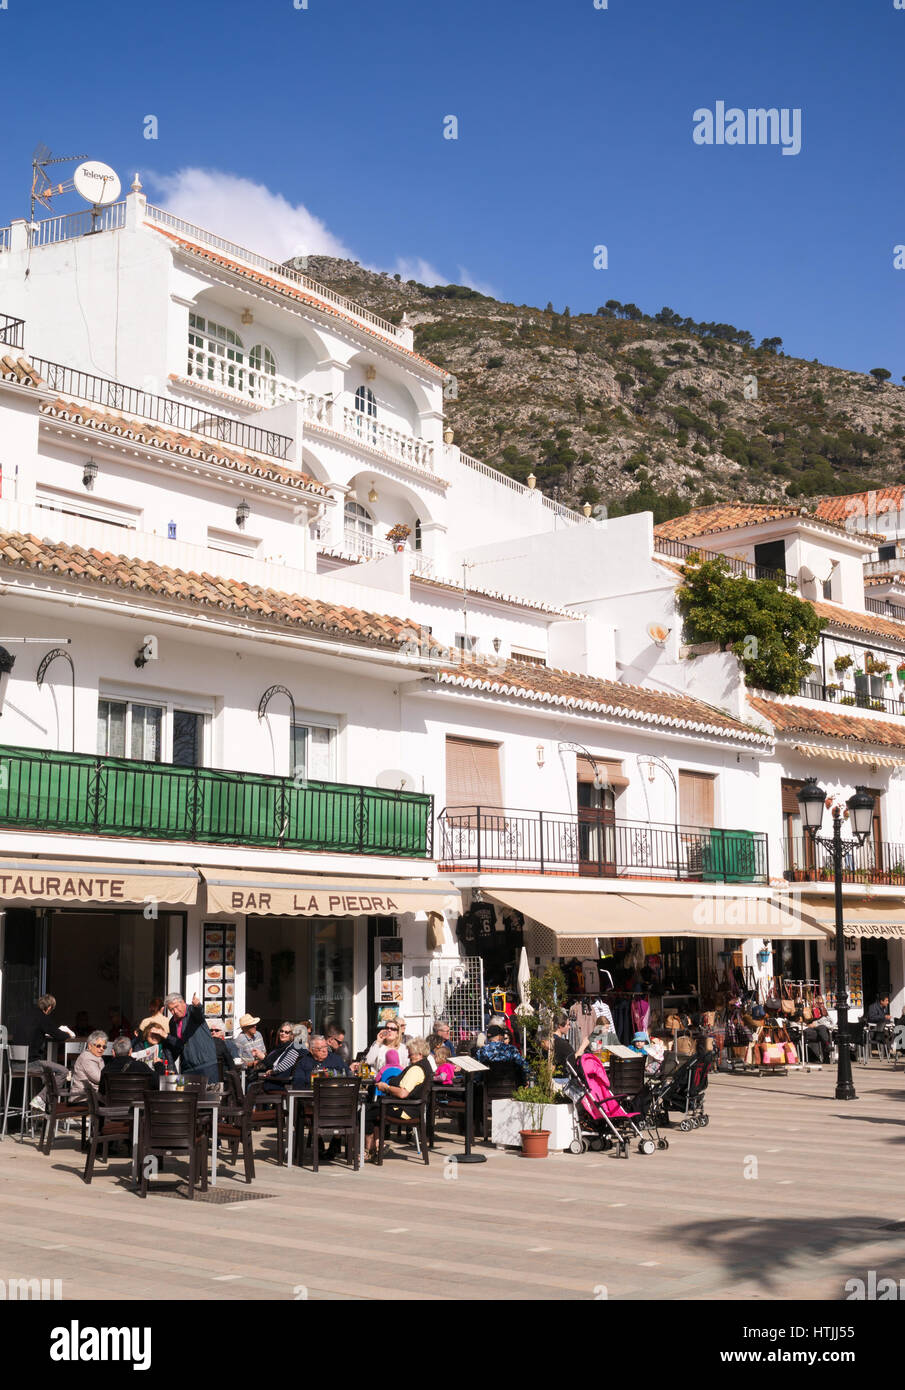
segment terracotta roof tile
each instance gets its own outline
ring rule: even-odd
[[[327,489],[308,475],[295,471],[272,459],[229,448],[204,436],[176,433],[153,422],[128,417],[85,403],[59,398],[41,403],[40,412],[48,417],[76,424],[188,457],[216,464],[235,472],[326,496]]]
[[[905,485],[890,485],[875,490],[841,496],[833,496],[822,499],[815,508],[815,515],[822,520],[842,525],[852,516],[870,517],[902,509],[905,496]]]
[[[28,386],[39,387],[43,384],[43,380],[30,362],[24,357],[14,357],[9,354],[0,356],[0,379]]]
[[[654,538],[678,540],[694,539],[702,536],[736,530],[766,522],[788,518],[800,518],[818,522],[822,525],[834,525],[836,529],[844,531],[845,527],[816,516],[802,506],[774,504],[718,503],[711,506],[694,509],[685,515],[660,523],[654,527]]]
[[[880,636],[892,638],[900,642],[905,642],[905,622],[871,613],[861,613],[843,609],[833,604],[815,600],[807,600],[826,623],[870,636]]]
[[[663,726],[727,736],[763,744],[771,741],[762,731],[734,718],[726,712],[684,695],[637,687],[553,668],[509,661],[491,664],[469,662],[449,666],[437,678],[440,683],[548,704],[562,705],[577,710],[632,719]]]
[[[420,362],[447,377],[448,372],[426,358],[374,329],[314,294],[280,280],[213,251],[208,248],[167,231],[152,223],[148,223],[154,230],[188,251],[268,288],[353,324],[355,328],[387,343],[410,358]]]
[[[327,602],[302,595],[293,595],[208,575],[181,571],[148,561],[73,546],[18,533],[0,532],[0,566],[48,572],[76,581],[91,581],[106,587],[118,587],[180,599],[201,605],[240,613],[264,615],[277,622],[379,647],[399,649],[413,629],[412,621]],[[439,644],[431,643],[432,655],[440,651]]]
[[[810,709],[792,704],[784,704],[749,695],[748,703],[757,712],[769,720],[779,734],[818,734],[848,741],[879,746],[905,747],[905,719],[901,725],[842,713],[827,709]]]

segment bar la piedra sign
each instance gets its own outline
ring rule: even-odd
[[[389,895],[354,893],[297,891],[281,889],[230,889],[229,894],[229,911],[251,913],[259,912],[282,913],[305,916],[327,916],[368,914],[392,915],[405,911],[405,906]]]

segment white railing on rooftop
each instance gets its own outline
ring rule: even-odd
[[[351,316],[376,327],[387,336],[400,341],[407,336],[404,330],[298,271],[262,256],[148,203],[145,215],[152,221],[183,234],[189,239],[210,247],[288,283],[303,288],[323,300],[335,305]]]
[[[535,490],[502,473],[483,462],[460,451],[460,459],[466,466],[481,473],[498,485],[505,486],[522,495],[533,493],[540,496],[542,506],[565,519],[576,524],[585,523],[588,519],[579,513]]]
[[[32,223],[30,229],[30,244],[32,248],[38,248],[84,236],[90,233],[122,229],[126,220],[126,201],[121,201],[99,209],[96,213],[89,209],[82,211],[58,215]],[[0,252],[10,250],[11,228],[7,226],[0,229]]]
[[[10,242],[10,226],[0,227],[0,252],[8,251]]]

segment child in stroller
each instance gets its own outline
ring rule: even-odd
[[[658,1132],[660,1123],[670,1124],[670,1111],[681,1115],[678,1127],[683,1131],[707,1126],[709,1119],[703,1108],[703,1095],[708,1083],[708,1075],[715,1055],[700,1048],[694,1055],[675,1060],[676,1064],[669,1068],[671,1053],[664,1060],[664,1065],[658,1077],[651,1079],[648,1089],[648,1101],[644,1117],[650,1127]]]
[[[651,1155],[658,1146],[663,1149],[668,1147],[667,1141],[659,1137],[655,1140],[639,1106],[644,1086],[644,1056],[630,1059],[611,1058],[608,1070],[594,1053],[584,1053],[573,1062],[566,1063],[569,1080],[565,1092],[574,1105],[582,1137],[576,1144],[583,1151],[589,1147],[596,1151],[611,1148],[618,1143],[620,1157],[629,1157],[631,1143],[636,1139],[639,1153]]]

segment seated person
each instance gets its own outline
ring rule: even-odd
[[[610,1028],[608,1022],[602,1018],[599,1022],[595,1025],[587,1039],[579,1047],[576,1055],[579,1056],[586,1051],[594,1053],[608,1052],[612,1045],[619,1045],[618,1035]]]
[[[351,1058],[350,1049],[346,1041],[345,1029],[341,1023],[331,1023],[326,1027],[325,1034],[330,1051],[339,1051],[346,1062],[350,1062]]]
[[[884,1027],[891,1022],[889,1011],[889,996],[885,994],[879,996],[869,1007],[867,1013],[867,1022],[878,1027]]]
[[[127,1037],[120,1037],[114,1040],[112,1055],[103,1057],[103,1069],[100,1081],[100,1089],[104,1089],[107,1077],[111,1075],[127,1073],[132,1074],[144,1073],[148,1075],[153,1074],[153,1069],[144,1062],[132,1057],[132,1040]]]
[[[630,1049],[646,1057],[645,1071],[646,1075],[654,1074],[659,1071],[666,1049],[665,1043],[660,1039],[651,1040],[648,1033],[643,1030],[635,1032]]]
[[[277,1034],[277,1045],[255,1066],[255,1078],[265,1077],[264,1089],[268,1091],[284,1089],[290,1085],[297,1065],[306,1051],[297,1035],[294,1025],[288,1021],[281,1024]]]
[[[310,1038],[309,1051],[301,1054],[295,1066],[292,1082],[293,1089],[310,1089],[312,1082],[312,1072],[325,1069],[338,1075],[351,1075],[349,1067],[340,1053],[336,1051],[331,1051],[324,1036],[313,1034]]]
[[[49,1016],[57,1006],[55,996],[44,994],[13,1022],[11,1042],[28,1048],[28,1075],[42,1077],[44,1067],[48,1067],[60,1077],[65,1079],[67,1068],[59,1063],[45,1061],[44,1057],[47,1041],[63,1042],[74,1037],[74,1033],[66,1025],[54,1026],[49,1021]],[[31,1101],[32,1108],[43,1112],[46,1108],[46,1087],[41,1090]]]
[[[524,1058],[517,1048],[509,1041],[507,1032],[500,1024],[488,1026],[487,1041],[475,1053],[476,1060],[490,1067],[500,1063],[512,1064],[521,1071],[523,1081],[527,1073],[527,1066]]]
[[[391,1019],[380,1028],[376,1039],[366,1054],[364,1059],[367,1064],[378,1069],[385,1064],[386,1052],[388,1048],[395,1049],[399,1056],[400,1065],[404,1068],[408,1065],[409,1057],[407,1046],[401,1041],[399,1021]]]
[[[810,1048],[818,1048],[821,1063],[829,1064],[831,1057],[831,1026],[829,1017],[818,1013],[819,1005],[814,1007],[812,1020],[810,1022],[804,1019],[801,1005],[799,1005],[795,1018],[801,1028],[805,1046],[805,1060],[807,1060]]]
[[[451,1036],[450,1024],[444,1020],[439,1020],[434,1024],[434,1029],[427,1041],[432,1055],[435,1053],[437,1047],[444,1046],[448,1048],[451,1056],[456,1055],[456,1045]]]
[[[69,1097],[71,1103],[85,1100],[89,1087],[96,1095],[104,1068],[104,1050],[108,1041],[107,1034],[99,1029],[89,1035],[85,1049],[77,1057],[72,1069],[72,1080]]]
[[[240,1031],[235,1038],[239,1053],[240,1060],[250,1067],[265,1058],[266,1052],[263,1037],[256,1028],[261,1019],[247,1013],[241,1016],[239,1020]]]
[[[392,1082],[397,1076],[401,1075],[402,1069],[399,1062],[399,1055],[397,1049],[388,1049],[386,1053],[386,1059],[385,1064],[378,1072],[376,1078],[377,1082],[383,1081]]]
[[[223,1061],[224,1068],[234,1067],[239,1055],[238,1046],[234,1039],[225,1037],[225,1026],[223,1018],[208,1019],[208,1027],[215,1044],[218,1062]]]
[[[451,1054],[449,1048],[444,1045],[439,1045],[433,1051],[432,1055],[436,1064],[433,1069],[434,1073],[434,1084],[445,1086],[453,1085],[455,1081],[455,1069],[450,1060]]]
[[[432,1074],[427,1062],[428,1051],[427,1042],[422,1038],[414,1038],[408,1045],[409,1064],[393,1082],[379,1081],[376,1088],[379,1097],[388,1097],[402,1101],[422,1099],[431,1084]],[[379,1098],[367,1107],[365,1113],[366,1159],[371,1162],[376,1160],[377,1128],[379,1124],[382,1102]],[[401,1106],[391,1108],[390,1117],[394,1112],[406,1120],[413,1117]]]

